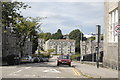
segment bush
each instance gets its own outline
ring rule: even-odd
[[[69,57],[73,60],[77,60],[78,57],[80,57],[80,54],[78,53],[73,55],[72,55]]]

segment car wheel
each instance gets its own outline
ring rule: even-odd
[[[57,66],[59,66],[59,63],[57,63]]]
[[[71,67],[71,64],[69,64],[69,67]]]

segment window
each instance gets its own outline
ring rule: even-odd
[[[115,30],[114,32],[114,28],[117,24],[118,26],[118,9],[116,9],[112,11],[109,15],[109,42],[118,42],[118,35],[117,37]]]

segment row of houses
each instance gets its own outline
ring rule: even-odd
[[[65,39],[53,40],[55,39],[49,39],[49,40],[45,42],[44,39],[38,39],[39,48],[42,48],[46,51],[50,49],[54,49],[54,52],[50,53],[53,54],[75,54],[75,40]]]
[[[4,65],[5,61],[6,63],[6,59],[7,55],[9,55],[13,54],[17,56],[21,57],[21,53],[20,52],[18,44],[17,46],[18,38],[17,39],[16,35],[12,30],[11,28],[6,28],[8,27],[4,28],[6,27],[1,27],[1,33],[2,31],[1,35],[2,33],[2,39],[1,37],[2,41],[2,51],[1,49],[2,53],[2,57],[3,61],[2,59]],[[31,55],[32,53],[32,43],[28,38],[28,41],[27,39],[23,48],[23,51],[24,55],[27,54]]]
[[[97,55],[96,57],[97,49],[96,51],[97,44],[96,40],[91,40],[87,39],[89,40],[83,41],[80,42],[81,52],[81,57],[84,57],[80,60],[85,61],[90,61],[95,62],[96,60]],[[100,43],[99,47],[99,51],[101,56],[101,60],[99,61],[103,61],[103,57],[102,59],[103,55],[103,39]]]

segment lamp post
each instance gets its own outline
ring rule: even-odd
[[[91,39],[91,50],[92,58],[92,62],[94,62],[94,58],[93,47],[95,45],[92,45],[93,43],[92,37]],[[92,31],[91,34],[92,35],[93,35]]]
[[[82,48],[82,30],[83,26],[82,25],[78,25],[75,27],[81,27],[81,38],[80,42],[81,46],[80,44],[81,52],[81,56],[80,61],[84,60],[83,59]]]
[[[96,30],[97,28],[96,33],[96,39],[97,45],[96,50],[97,54],[96,52],[97,57],[96,55],[96,60],[97,68],[99,68],[99,62],[100,58],[99,60],[100,55],[99,50],[100,38],[100,33],[101,35],[100,29],[101,31],[101,26],[100,25],[96,25]]]

